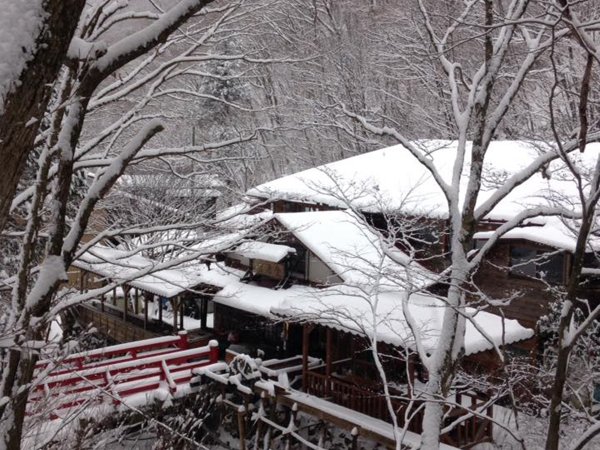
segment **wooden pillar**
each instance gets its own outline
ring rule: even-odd
[[[163,317],[162,300],[160,296],[157,296],[152,298],[158,302],[158,312],[159,310],[158,318],[159,322],[162,328],[163,322]]]
[[[84,291],[84,280],[86,272],[85,270],[81,269],[80,270],[80,277],[79,282],[80,286],[80,293],[83,293]]]
[[[308,379],[308,356],[309,352],[310,332],[311,330],[308,324],[303,324],[302,352],[302,389],[306,392],[308,387],[307,383]]]
[[[147,328],[148,318],[148,294],[144,293],[144,330],[148,329]]]
[[[331,381],[333,352],[333,331],[329,326],[326,329],[326,378],[327,376],[325,391],[326,395],[329,395],[329,389]]]
[[[173,332],[175,333],[178,331],[177,320],[178,303],[179,299],[178,297],[175,297],[170,300],[172,308],[173,318]]]
[[[179,301],[180,306],[179,319],[179,327],[181,330],[185,330],[184,325],[184,310],[185,298],[180,298]]]
[[[137,288],[133,288],[135,289],[134,308],[134,314],[137,315],[139,314],[139,291]]]
[[[105,304],[104,306],[105,300],[105,294],[103,294],[105,293],[101,294],[101,311],[104,312],[105,310]]]
[[[117,305],[117,298],[116,289],[117,291],[116,287],[114,288],[113,289],[113,302],[112,300],[113,306],[115,306]]]
[[[207,319],[208,303],[208,299],[207,297],[203,297],[200,304],[200,314],[201,328],[203,329],[207,328]]]
[[[122,286],[124,296],[123,301],[124,302],[123,307],[123,320],[127,321],[127,314],[128,298],[129,288],[125,285]]]

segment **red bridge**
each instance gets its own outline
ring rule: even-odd
[[[29,398],[29,412],[33,413],[39,409],[47,409],[50,404],[57,418],[61,412],[77,406],[108,403],[116,405],[124,402],[138,407],[155,399],[164,400],[169,396],[178,397],[186,395],[191,389],[190,384],[194,377],[193,369],[217,363],[219,354],[217,341],[210,341],[208,346],[189,348],[187,333],[183,332],[176,336],[169,336],[137,341],[70,355],[58,361],[50,360],[40,361],[36,367],[36,379],[41,381],[32,389]]]

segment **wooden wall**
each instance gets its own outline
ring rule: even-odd
[[[91,324],[103,335],[116,342],[121,343],[157,337],[159,335],[143,329],[121,319],[107,312],[102,312],[94,308],[83,305],[78,305],[76,309],[79,321],[84,325]]]
[[[488,311],[498,313],[500,309],[508,319],[516,319],[525,326],[534,328],[541,317],[549,312],[549,306],[554,300],[553,294],[547,291],[545,283],[537,279],[511,274],[509,270],[510,260],[510,245],[518,245],[531,246],[544,251],[552,251],[552,249],[541,246],[536,246],[526,241],[500,241],[489,253],[486,259],[479,268],[474,279],[475,283],[482,291],[493,299],[503,299],[519,293],[518,297],[512,300],[510,304],[499,307],[492,307]]]

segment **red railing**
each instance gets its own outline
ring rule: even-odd
[[[140,357],[165,353],[170,353],[177,350],[183,350],[189,348],[188,336],[186,332],[182,332],[175,336],[167,336],[131,342],[102,348],[70,355],[58,360],[42,360],[37,363],[36,370],[38,372],[49,369],[53,375],[71,372],[76,370],[80,370],[85,367],[98,367],[120,361],[132,360]]]
[[[208,346],[189,349],[186,334],[179,336],[151,339],[101,349],[69,356],[64,360],[68,368],[63,368],[62,364],[51,368],[52,361],[42,361],[37,368],[40,382],[32,391],[29,398],[30,405],[46,400],[54,401],[53,409],[69,408],[90,401],[91,398],[112,397],[113,403],[118,403],[126,397],[136,394],[150,392],[165,384],[172,395],[177,391],[177,386],[190,382],[193,377],[192,369],[209,365],[217,362],[219,355],[217,341],[211,341]]]

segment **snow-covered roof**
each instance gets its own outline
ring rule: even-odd
[[[297,252],[294,248],[285,245],[275,244],[253,240],[244,242],[235,248],[232,252],[250,259],[258,259],[277,263],[284,259],[288,254]]]
[[[172,268],[152,271],[159,263],[140,255],[125,251],[96,245],[73,262],[73,266],[86,270],[115,281],[121,281],[139,289],[167,298],[171,298],[197,286],[203,281],[200,271],[189,268]],[[151,274],[135,277],[141,271],[150,271]]]
[[[349,211],[314,211],[315,212],[279,213],[274,216],[281,224],[347,283],[354,285],[370,284],[378,282],[398,287],[407,288],[429,284],[437,277],[428,271],[373,231],[369,225]]]
[[[557,217],[546,217],[536,219],[537,224],[529,225],[515,228],[502,235],[500,239],[505,240],[512,240],[521,239],[571,252],[575,251],[577,237],[576,230],[579,228],[573,224],[573,226],[569,226],[566,219],[562,219]],[[590,236],[587,244],[590,249],[596,251],[600,249],[600,238],[596,236]],[[478,232],[473,237],[478,240],[487,240],[494,234],[493,230],[492,231]]]
[[[403,290],[389,291],[379,286],[367,291],[363,288],[340,286],[321,289],[309,286],[296,285],[289,288],[277,290],[241,282],[242,271],[213,264],[210,268],[203,264],[191,264],[177,268],[161,270],[133,279],[138,271],[155,267],[157,263],[140,255],[96,245],[72,265],[115,280],[120,280],[140,289],[169,298],[202,284],[211,285],[221,289],[213,297],[215,302],[269,318],[283,316],[299,320],[309,320],[346,331],[371,336],[376,328],[379,340],[395,345],[413,348],[414,342],[403,313]],[[497,345],[507,344],[532,337],[533,330],[522,327],[517,321],[504,319],[496,315],[467,308],[467,314],[473,316],[473,322],[488,336],[489,340],[469,321],[466,326],[465,349],[467,354],[475,353],[493,348],[492,342]],[[445,305],[443,301],[427,295],[413,294],[408,303],[410,313],[414,318],[426,349],[434,349],[439,337]]]
[[[391,210],[409,214],[447,217],[447,203],[440,189],[429,172],[400,144],[331,163],[277,179],[248,190],[248,195],[265,198],[327,204],[336,207],[346,208],[348,204],[363,211],[372,212]],[[562,162],[554,161],[544,172],[553,175],[548,179],[537,173],[526,182],[518,186],[485,217],[491,220],[507,220],[526,207],[534,205],[546,205],[549,192],[558,192],[562,196],[577,199],[572,177],[560,177]],[[484,163],[484,180],[478,200],[479,205],[489,198],[506,178],[526,167],[538,154],[544,144],[521,141],[496,141],[491,144]],[[430,140],[414,142],[416,146],[424,150],[445,181],[451,183],[453,165],[456,155],[456,143],[451,141]],[[600,144],[590,144],[584,154],[576,154],[586,168],[593,169],[600,149]],[[461,181],[461,192],[465,192],[469,172],[464,172]],[[467,158],[471,154],[467,145]]]
[[[248,203],[239,203],[217,212],[216,217],[217,223],[220,228],[240,230],[249,228],[261,222],[270,219],[273,215],[272,211],[266,209],[256,213],[250,213],[255,206]]]
[[[332,287],[321,289],[308,286],[295,285],[287,289],[276,290],[240,282],[238,273],[229,270],[229,277],[222,269],[213,267],[210,271],[215,279],[221,277],[221,284],[226,286],[212,298],[217,303],[269,318],[278,316],[300,321],[310,321],[352,333],[370,336],[376,331],[378,340],[394,345],[411,348],[415,348],[415,342],[404,315],[403,304],[404,292],[400,291],[368,294],[361,289],[345,286]],[[465,313],[472,319],[466,323],[465,344],[466,355],[491,349],[496,345],[509,344],[533,337],[534,331],[521,325],[515,320],[504,319],[494,314],[467,308]],[[446,305],[442,300],[427,295],[413,294],[407,304],[425,348],[431,351],[437,346]]]

